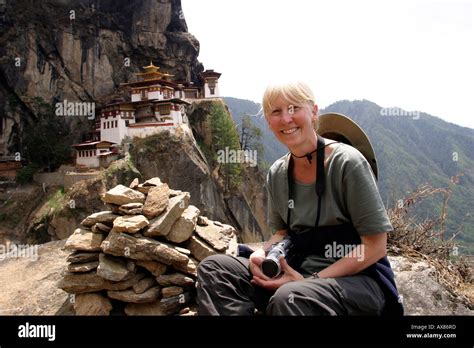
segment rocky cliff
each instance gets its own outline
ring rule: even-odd
[[[188,32],[179,0],[45,0],[40,3],[32,0],[8,0],[1,3],[0,25],[2,29],[0,36],[0,126],[0,155],[10,155],[22,149],[21,144],[22,131],[28,122],[34,122],[33,98],[39,97],[51,104],[65,100],[72,102],[88,101],[101,103],[114,94],[120,83],[130,81],[135,73],[151,61],[165,71],[175,75],[176,80],[197,81],[197,75],[204,69],[197,59],[200,43]],[[69,127],[74,130],[75,138],[70,141],[80,141],[81,131],[88,130],[89,124],[85,117],[70,117],[67,121]]]

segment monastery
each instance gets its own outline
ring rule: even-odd
[[[212,70],[207,70],[200,74],[201,85],[195,85],[191,82],[177,81],[172,80],[173,75],[159,71],[161,69],[152,63],[145,67],[143,72],[134,74],[139,77],[140,81],[120,84],[130,90],[130,101],[111,102],[97,111],[96,127],[92,134],[93,140],[73,145],[76,151],[76,164],[80,166],[95,167],[107,167],[109,163],[117,158],[119,148],[125,138],[131,139],[135,137],[143,138],[162,131],[167,130],[174,132],[176,128],[183,124],[188,124],[185,106],[190,104],[193,100],[219,97],[218,79],[222,75]]]

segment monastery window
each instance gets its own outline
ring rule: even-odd
[[[118,126],[118,120],[115,120],[115,128],[119,127]]]
[[[213,95],[215,94],[215,87],[209,87],[210,91],[210,94]]]
[[[126,120],[125,122],[125,126],[128,127],[129,125],[129,120]]]
[[[170,105],[159,105],[158,110],[161,116],[162,115],[169,115],[170,113]]]

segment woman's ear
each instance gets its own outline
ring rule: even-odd
[[[312,121],[315,122],[316,122],[318,113],[318,107],[315,103],[314,106],[312,108]]]

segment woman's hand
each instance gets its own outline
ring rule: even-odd
[[[250,255],[249,260],[249,268],[254,277],[259,277],[259,278],[268,280],[269,278],[263,274],[262,270],[261,269],[261,265],[266,256],[265,253],[264,249],[258,249]]]
[[[295,281],[304,280],[303,276],[295,270],[289,266],[285,258],[282,255],[280,258],[280,265],[282,269],[282,274],[277,278],[271,279],[264,275],[259,266],[259,273],[264,276],[262,277],[252,272],[254,276],[250,283],[252,283],[267,289],[272,290],[276,290],[281,286],[289,282]],[[262,258],[259,265],[263,262]]]

